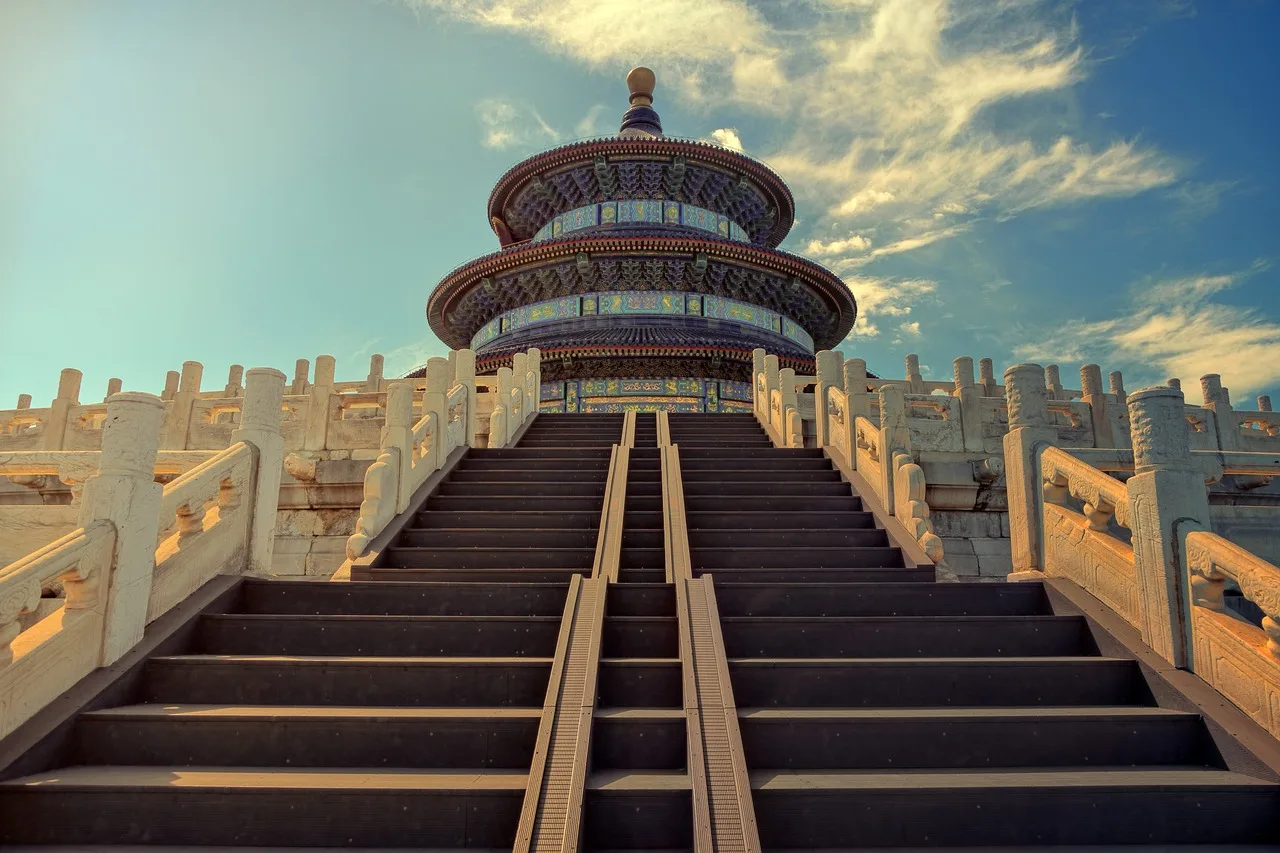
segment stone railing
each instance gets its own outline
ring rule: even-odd
[[[1057,577],[1070,579],[1114,610],[1138,630],[1144,642],[1173,665],[1198,674],[1275,735],[1280,736],[1280,568],[1210,531],[1208,486],[1226,475],[1268,477],[1280,474],[1280,457],[1268,452],[1193,450],[1192,429],[1180,389],[1168,386],[1145,389],[1126,397],[1132,450],[1069,450],[1056,447],[1057,431],[1051,424],[1042,370],[1036,365],[1017,365],[1005,373],[1012,427],[1005,440],[1015,581]],[[1242,596],[1263,612],[1260,626],[1225,608],[1223,593],[1227,583],[1236,583]]]
[[[270,564],[283,449],[278,429],[285,374],[264,368],[248,371],[241,422],[232,436],[233,447],[219,453],[157,455],[163,436],[165,405],[159,397],[138,393],[115,393],[107,401],[99,452],[61,451],[19,455],[5,460],[3,471],[21,476],[67,476],[77,483],[82,476],[75,529],[0,569],[0,738],[7,734],[95,668],[115,662],[141,640],[145,625],[215,574],[262,570]],[[47,613],[42,610],[42,593],[59,585],[64,597]],[[181,474],[165,487],[156,479]]]
[[[501,368],[495,377],[475,377],[473,352],[459,350],[455,359],[432,358],[428,363],[420,401],[415,402],[416,386],[410,381],[392,382],[387,389],[385,424],[381,433],[378,457],[365,473],[363,498],[353,534],[346,540],[346,558],[355,560],[365,553],[370,543],[396,515],[408,509],[412,497],[435,471],[440,470],[458,447],[475,446],[475,434],[470,431],[483,397],[490,396],[488,447],[505,447],[527,419],[536,415],[536,391],[540,386],[540,354],[536,349],[516,355],[517,366],[525,370],[519,384],[515,383],[512,368]],[[416,402],[421,416],[411,421]]]
[[[1192,593],[1191,626],[1192,659],[1194,672],[1238,706],[1272,734],[1280,738],[1280,569],[1221,537],[1204,530],[1191,530],[1186,534],[1185,545]],[[1243,595],[1262,610],[1261,626],[1255,626],[1225,608],[1223,592],[1228,580],[1237,584]]]
[[[836,352],[824,351],[817,354],[817,376],[797,378],[791,370],[777,370],[777,358],[756,349],[753,361],[759,366],[752,387],[769,389],[768,430],[776,446],[804,447],[800,408],[796,402],[797,388],[812,387],[810,397],[823,403],[814,410],[817,444],[861,476],[883,507],[902,524],[935,564],[943,562],[943,543],[933,530],[925,490],[925,473],[912,456],[912,434],[908,426],[908,402],[900,386],[885,386],[876,394],[877,405],[872,407],[869,393],[858,390],[849,393],[843,382],[843,358]],[[945,401],[927,397],[920,401],[912,400],[910,406],[946,407]],[[873,408],[879,420],[878,426],[871,419]]]

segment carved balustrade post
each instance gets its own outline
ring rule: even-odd
[[[1243,450],[1238,417],[1230,403],[1228,390],[1222,386],[1220,374],[1206,374],[1200,378],[1204,407],[1213,411],[1219,448],[1224,451],[1236,451]]]
[[[1264,412],[1273,412],[1271,397],[1268,395],[1259,395],[1257,399],[1258,410]]]
[[[186,450],[193,406],[200,395],[203,367],[201,363],[194,361],[188,361],[183,364],[177,391],[172,397],[166,412],[161,448],[167,450]]]
[[[244,389],[242,385],[244,374],[244,369],[242,365],[234,364],[229,367],[228,380],[224,390],[224,396],[229,398],[234,397],[240,397],[244,395]]]
[[[757,348],[752,350],[752,384],[753,406],[757,418],[768,417],[768,400],[767,388],[763,386],[764,379],[766,351],[762,348]]]
[[[962,356],[955,359],[953,363],[953,394],[959,401],[963,446],[967,452],[982,452],[984,448],[982,424],[982,413],[979,407],[980,391],[974,380],[974,365],[972,357]]]
[[[528,367],[534,373],[533,386],[533,401],[528,416],[531,417],[538,413],[541,400],[541,351],[537,348],[529,348],[528,353],[529,362]]]
[[[56,398],[51,403],[49,416],[45,426],[41,449],[46,450],[63,450],[70,409],[79,405],[79,395],[82,377],[81,371],[71,368],[61,370]]]
[[[880,475],[879,490],[886,509],[892,514],[894,506],[894,482],[895,472],[893,464],[894,453],[899,452],[911,455],[911,444],[906,412],[905,391],[901,386],[883,386],[879,391],[879,443]]]
[[[464,426],[465,434],[464,441],[467,446],[475,446],[477,415],[477,397],[475,366],[475,352],[470,349],[457,350],[455,366],[455,382],[466,387],[466,420]]]
[[[510,368],[502,367],[497,370],[497,394],[494,407],[494,412],[502,411],[499,419],[491,419],[491,429],[489,437],[489,447],[508,447],[509,439],[515,429],[512,425],[513,418],[510,409],[510,399],[513,386],[513,375]],[[495,420],[500,420],[502,428],[498,433],[493,432]]]
[[[303,450],[320,451],[326,449],[330,410],[330,401],[334,391],[336,364],[335,357],[322,355],[315,358],[314,381],[307,391],[310,398],[306,417]]]
[[[524,420],[527,415],[529,407],[528,381],[527,377],[528,369],[528,357],[526,352],[518,352],[513,355],[513,385],[520,390],[522,403],[520,413],[520,423]],[[518,423],[513,426],[513,432]]]
[[[1169,387],[1173,388],[1180,391],[1181,389],[1181,383],[1179,378],[1168,378],[1165,384]]]
[[[445,437],[448,425],[448,416],[447,395],[450,387],[451,375],[450,365],[447,359],[437,357],[428,360],[425,376],[426,384],[423,396],[422,416],[426,417],[429,413],[435,415],[435,433],[431,440],[431,448],[426,458],[431,466],[430,470],[436,470],[444,464],[447,455],[445,451]]]
[[[993,360],[989,358],[983,358],[979,360],[979,384],[982,389],[982,396],[987,397],[992,397],[997,395],[997,387],[994,376],[994,371]]]
[[[1121,371],[1113,371],[1109,373],[1110,392],[1115,398],[1115,402],[1123,408],[1127,407],[1127,395],[1123,383],[1123,377]]]
[[[296,360],[294,377],[291,384],[289,392],[292,395],[301,395],[307,393],[310,386],[308,380],[310,368],[310,360],[301,358]]]
[[[905,358],[905,368],[906,378],[910,392],[917,394],[924,393],[923,377],[920,371],[919,358],[917,354],[908,354]]]
[[[1124,446],[1119,440],[1113,428],[1108,396],[1103,390],[1100,365],[1089,364],[1081,367],[1080,371],[1082,392],[1082,400],[1089,405],[1091,422],[1094,436],[1094,448],[1110,448]]]
[[[99,665],[113,664],[143,637],[152,583],[162,487],[154,481],[154,468],[165,412],[163,400],[151,394],[121,392],[108,400],[97,473],[85,480],[80,503],[78,526],[87,527],[98,521],[108,521],[115,527],[115,546],[98,565],[92,567],[85,591],[69,595],[69,608],[99,610],[103,615],[103,635]]]
[[[384,356],[380,354],[373,354],[370,358],[370,367],[363,390],[370,392],[378,392],[382,390],[385,384],[384,375]]]
[[[275,368],[260,367],[250,369],[246,376],[239,425],[231,434],[231,443],[244,442],[255,449],[253,500],[249,525],[247,571],[255,573],[270,572],[274,547],[274,532],[284,457],[283,439],[281,435],[282,405],[286,375]]]
[[[161,394],[161,399],[166,402],[172,400],[176,394],[178,390],[180,378],[180,373],[177,371],[167,371],[164,388]]]
[[[827,388],[843,389],[843,357],[840,353],[829,350],[823,350],[816,353],[815,419],[817,447],[825,447],[829,443],[830,435],[828,415]]]
[[[1048,396],[1044,370],[1039,364],[1023,364],[1013,365],[1005,371],[1004,378],[1010,430],[1003,439],[1013,570],[1007,578],[1011,581],[1039,580],[1043,578],[1044,565],[1042,495],[1039,458],[1045,448],[1057,443],[1057,429],[1051,425],[1047,404]]]
[[[32,395],[28,394],[20,394],[17,403],[17,409],[21,410],[30,408],[32,400]]]
[[[778,376],[778,386],[780,390],[781,404],[781,410],[778,414],[777,421],[774,425],[778,435],[779,445],[783,447],[789,446],[789,411],[798,410],[798,397],[796,390],[795,371],[791,368],[780,369]]]
[[[848,426],[852,436],[854,433],[854,425],[856,417],[870,418],[871,408],[867,382],[866,361],[860,358],[854,358],[846,361],[844,365],[844,387],[849,401]],[[854,461],[850,459],[850,467],[854,467]]]
[[[112,395],[122,392],[122,378],[109,378],[107,391],[103,400],[104,404]]]
[[[384,424],[380,434],[380,455],[394,449],[397,460],[396,471],[395,513],[403,512],[407,508],[411,496],[409,488],[413,449],[412,430],[414,425],[413,412],[413,401],[415,386],[413,380],[400,380],[388,383]]]
[[[1130,503],[1131,533],[1141,612],[1141,629],[1144,641],[1166,660],[1182,669],[1190,665],[1190,589],[1185,540],[1187,532],[1209,526],[1209,507],[1203,472],[1191,457],[1184,398],[1180,390],[1167,387],[1153,387],[1130,394],[1128,403],[1135,472],[1126,483]]]
[[[1059,365],[1052,364],[1045,367],[1045,377],[1048,395],[1050,400],[1062,400],[1066,399],[1064,389],[1061,383]]]
[[[772,391],[780,388],[780,366],[778,356],[773,354],[768,354],[765,358],[765,419],[772,424],[774,419],[772,412]]]

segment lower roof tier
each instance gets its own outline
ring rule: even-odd
[[[519,245],[461,266],[443,279],[428,299],[427,314],[431,328],[449,347],[464,348],[492,321],[531,304],[570,297],[607,292],[656,292],[707,295],[754,305],[794,322],[819,349],[835,346],[848,334],[856,318],[856,305],[847,286],[830,271],[799,256],[713,238],[634,235],[623,237],[580,237]]]

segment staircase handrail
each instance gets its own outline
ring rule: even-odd
[[[254,452],[247,443],[238,442],[165,486],[161,497],[159,513],[159,540],[156,551],[154,576],[147,614],[148,623],[162,615],[218,574],[237,574],[242,571],[250,529],[250,514],[245,496],[251,493],[254,473]]]
[[[71,610],[89,609],[94,605],[93,587],[85,583],[94,580],[93,574],[109,563],[109,555],[115,541],[115,528],[109,521],[99,520],[70,532],[40,549],[17,560],[0,569],[0,670],[14,661],[13,643],[21,633],[20,618],[25,614],[35,612],[43,589],[53,581],[62,581],[67,592],[67,607]]]

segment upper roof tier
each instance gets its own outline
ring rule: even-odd
[[[766,165],[740,152],[701,140],[673,138],[663,135],[660,117],[652,107],[654,75],[648,68],[636,68],[627,76],[631,106],[624,114],[618,136],[571,143],[533,156],[516,165],[499,179],[487,204],[490,223],[502,246],[560,234],[551,230],[571,217],[579,227],[596,228],[627,227],[627,221],[600,221],[598,205],[604,202],[654,200],[680,203],[674,219],[664,220],[676,230],[707,229],[707,218],[727,236],[774,249],[785,238],[794,221],[794,199],[784,181]],[[684,221],[686,215],[700,224],[690,225]]]

